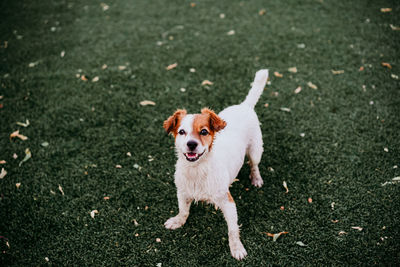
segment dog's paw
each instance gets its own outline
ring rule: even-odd
[[[250,177],[252,185],[254,185],[254,186],[259,188],[262,187],[263,183],[264,183],[262,178],[260,177],[262,176],[256,175],[250,175]]]
[[[230,244],[230,248],[231,254],[235,259],[240,260],[241,260],[247,256],[247,252],[244,247],[242,243],[239,241],[237,242],[233,242],[235,243]]]
[[[186,220],[180,216],[176,216],[168,219],[164,224],[164,226],[168,229],[169,229],[173,230],[178,228],[185,224]]]

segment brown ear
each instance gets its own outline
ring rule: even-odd
[[[215,112],[207,108],[203,108],[201,111],[202,114],[206,114],[209,116],[210,120],[210,125],[213,131],[217,132],[225,128],[227,124],[224,120],[219,117]]]
[[[176,132],[179,126],[179,123],[182,118],[187,114],[186,110],[180,109],[178,109],[175,113],[166,120],[164,121],[163,126],[165,130],[169,133],[173,132],[174,135],[178,134]]]

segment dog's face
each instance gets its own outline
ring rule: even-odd
[[[178,110],[164,122],[163,126],[168,133],[172,133],[175,138],[175,144],[178,152],[184,155],[189,162],[195,162],[200,159],[205,157],[210,150],[211,152],[215,134],[226,126],[226,122],[211,110],[205,108],[201,110],[201,114],[187,114],[186,110]]]

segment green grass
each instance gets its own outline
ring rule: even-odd
[[[100,1],[19,1],[0,2],[0,104],[0,159],[8,162],[2,166],[8,173],[0,182],[0,237],[0,265],[30,266],[35,265],[79,265],[180,266],[211,265],[215,266],[312,265],[394,265],[400,262],[400,209],[399,184],[381,185],[400,174],[400,140],[400,82],[390,75],[400,76],[400,31],[391,30],[390,25],[400,26],[399,1],[260,0],[248,1],[196,1],[192,8],[189,1],[105,1],[110,7],[105,12]],[[247,93],[256,71],[262,68],[270,68],[271,81],[256,107],[262,125],[264,152],[260,168],[265,184],[260,190],[252,187],[248,178],[249,166],[244,166],[231,190],[237,204],[243,242],[249,255],[240,263],[230,257],[226,225],[221,212],[206,204],[193,205],[186,226],[175,231],[165,230],[163,222],[177,212],[176,190],[173,181],[175,158],[172,139],[163,130],[162,123],[177,108],[185,108],[194,113],[207,106],[219,111],[227,106],[241,102]],[[30,139],[9,141],[9,134],[18,129]],[[264,232],[276,233],[282,231],[290,232],[274,242]],[[32,150],[32,158],[19,167],[26,148]],[[140,106],[141,100],[153,100],[156,106]],[[15,123],[30,120],[30,126],[24,128]],[[167,72],[166,66],[176,62],[178,67]],[[381,13],[381,7],[392,7],[391,13]],[[215,84],[209,86],[200,86],[206,78]],[[309,80],[317,85],[317,90],[307,87]],[[282,181],[288,182],[289,194],[285,193]],[[389,62],[393,69],[382,67],[380,62]],[[89,81],[75,78],[80,71]],[[100,212],[92,219],[89,212],[96,209]],[[334,75],[330,70],[343,70],[344,74]],[[298,95],[293,92],[299,85],[303,89]],[[294,74],[287,71],[294,66],[299,70]],[[274,77],[275,70],[283,74],[283,78]],[[291,112],[282,112],[281,107],[291,108]],[[362,227],[363,231],[353,230],[352,226]],[[267,12],[260,17],[259,11],[264,8]],[[295,245],[301,240],[307,247]],[[232,29],[235,35],[226,35]],[[98,76],[99,82],[90,81]]]

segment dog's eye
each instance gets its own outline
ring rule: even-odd
[[[180,135],[184,135],[185,133],[186,132],[182,129],[178,132]]]
[[[205,136],[208,135],[208,131],[206,129],[202,129],[200,132],[200,136],[201,135]]]

